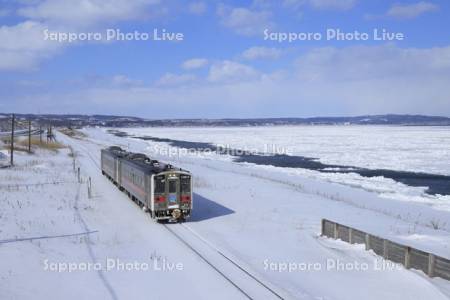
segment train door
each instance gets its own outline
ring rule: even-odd
[[[177,177],[173,177],[168,179],[168,208],[179,208],[179,204],[178,206],[179,201],[178,197],[179,193],[179,181]]]

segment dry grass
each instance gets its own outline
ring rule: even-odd
[[[14,146],[15,151],[22,152],[27,152],[28,150],[28,146],[24,147],[23,145],[19,144],[18,145],[18,140],[17,142],[15,138],[15,148]],[[2,140],[3,144],[0,146],[0,150],[10,150],[10,139],[4,139]],[[26,145],[28,145],[27,143]]]
[[[32,149],[34,148],[38,148],[57,152],[59,149],[68,148],[65,145],[55,141],[48,142],[48,143],[43,139],[42,143],[41,143],[39,138],[33,137],[32,137],[31,141],[31,145]],[[18,151],[28,151],[28,139],[22,139],[18,141],[16,141],[16,143],[17,147],[16,147]]]
[[[78,130],[71,128],[62,128],[64,129],[59,129],[58,131],[70,137],[75,138],[84,138],[87,136],[84,133]]]

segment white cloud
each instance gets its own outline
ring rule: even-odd
[[[231,61],[227,60],[220,62],[216,63],[211,66],[209,72],[208,79],[210,82],[221,83],[225,83],[243,81],[253,80],[258,78],[260,74],[256,70],[249,66]]]
[[[390,8],[386,14],[387,16],[396,18],[405,19],[409,19],[414,18],[426,13],[431,12],[438,10],[438,6],[430,2],[421,1],[421,2],[410,4],[395,4]]]
[[[45,41],[43,32],[46,28],[43,24],[32,21],[26,21],[13,26],[4,26],[0,27],[0,39],[2,42],[0,45],[0,70],[31,70],[36,68],[40,61],[48,58],[57,53],[63,48],[62,44],[53,42]]]
[[[318,9],[330,9],[343,10],[347,10],[355,6],[357,2],[357,0],[309,0],[310,5]]]
[[[201,1],[197,1],[195,2],[191,2],[188,7],[188,10],[191,14],[200,15],[204,14],[207,10],[207,6],[205,2]]]
[[[175,102],[181,105],[177,113],[183,116],[222,117],[271,116],[328,115],[391,113],[450,114],[450,104],[448,97],[450,90],[448,83],[450,76],[450,47],[423,49],[408,48],[404,49],[392,46],[372,47],[320,48],[313,50],[298,58],[295,71],[291,71],[290,76],[274,76],[262,75],[251,67],[231,61],[218,62],[212,66],[208,78],[211,83],[206,82],[190,87],[175,87],[169,91],[149,90],[145,92],[157,98]],[[131,97],[141,100],[142,94],[133,93]]]
[[[274,24],[271,20],[271,13],[267,11],[255,11],[247,8],[241,7],[230,7],[223,5],[219,5],[217,11],[218,14],[221,19],[222,25],[233,30],[237,33],[243,35],[249,36],[256,35],[262,35],[263,31],[267,28],[269,29],[274,27]]]
[[[306,5],[308,5],[316,9],[327,10],[347,10],[353,8],[357,4],[358,0],[284,0],[283,5],[287,7],[292,7],[298,9]]]
[[[247,60],[268,59],[276,59],[280,57],[283,51],[282,50],[277,48],[259,47],[251,47],[243,52],[241,56],[245,59]]]
[[[423,49],[408,48],[404,49],[390,46],[372,47],[324,48],[316,49],[300,57],[297,63],[296,79],[310,98],[322,101],[328,97],[329,106],[335,113],[342,111],[353,114],[398,113],[443,114],[450,115],[450,103],[447,96],[450,92],[450,86],[444,82],[450,80],[450,47]]]
[[[196,80],[196,76],[191,74],[182,74],[178,75],[178,74],[167,73],[161,77],[155,84],[155,86],[161,87],[182,86],[193,82]]]
[[[208,64],[208,60],[203,58],[196,58],[188,60],[184,62],[183,61],[182,68],[187,70],[196,69],[202,68]]]
[[[384,79],[407,78],[411,80],[422,78],[428,80],[434,76],[444,78],[450,78],[450,47],[440,48],[420,49],[410,48],[404,49],[392,46],[379,46],[375,47],[363,46],[357,46],[340,49],[334,48],[322,48],[314,49],[298,59],[297,64],[299,77],[305,79],[346,82],[362,80],[373,80]]]
[[[85,89],[72,88],[55,90],[48,93],[22,93],[22,97],[3,100],[4,110],[27,109],[39,102],[41,109],[55,112],[68,111],[89,113],[134,114],[157,118],[168,117],[236,117],[338,115],[400,113],[450,115],[450,87],[448,83],[450,79],[450,47],[422,49],[408,48],[400,48],[393,46],[360,46],[341,48],[319,48],[311,50],[298,58],[293,69],[282,70],[277,74],[262,74],[249,66],[231,61],[216,62],[210,68],[207,78],[200,78],[187,74],[178,75],[170,74],[163,76],[158,85],[150,86],[89,87]]]
[[[143,17],[148,10],[150,5],[159,3],[159,0],[83,0],[79,1],[63,0],[46,0],[37,2],[37,4],[28,5],[19,9],[17,14],[32,19],[45,21],[47,23],[53,24],[74,26],[77,28],[84,28],[99,23],[114,23],[114,22]]]
[[[0,26],[0,33],[0,70],[20,71],[37,69],[40,63],[58,53],[68,45],[44,39],[44,30],[67,32],[77,32],[84,30],[96,29],[100,26],[106,24],[112,24],[119,21],[142,17],[158,4],[160,0],[83,0],[79,1],[63,0],[38,0],[34,1],[20,1],[16,14],[29,19],[23,22],[10,26]]]
[[[139,86],[143,84],[143,82],[142,80],[138,80],[132,79],[124,75],[119,74],[112,77],[112,82],[114,85],[121,86]]]

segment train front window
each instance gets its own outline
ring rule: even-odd
[[[190,193],[191,187],[190,181],[190,177],[188,176],[181,176],[180,180],[181,186],[181,193]]]
[[[165,177],[163,176],[158,176],[156,177],[155,178],[155,191],[154,189],[155,194],[161,194],[165,193]]]
[[[169,183],[169,193],[176,193],[176,181],[174,180],[170,180]]]

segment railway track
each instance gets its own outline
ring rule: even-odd
[[[233,259],[218,249],[205,239],[203,238],[188,226],[182,223],[175,224],[160,224],[180,242],[229,283],[233,287],[239,291],[246,299],[284,299],[287,297],[282,295],[267,283],[264,282]],[[96,167],[101,171],[100,165],[86,146],[79,144],[81,150],[86,154]]]
[[[162,224],[165,228],[202,260],[211,267],[227,281],[244,295],[247,299],[286,299],[280,293],[247,270],[240,264],[225,254],[199,235],[186,225],[181,222],[176,224]]]

